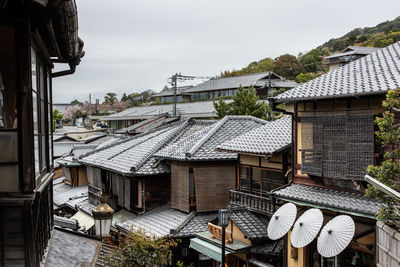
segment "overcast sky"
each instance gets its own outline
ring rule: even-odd
[[[76,0],[78,8],[79,28],[79,35],[85,42],[84,50],[86,54],[74,75],[53,79],[53,103],[69,102],[76,98],[84,102],[92,92],[92,102],[97,97],[102,101],[106,92],[116,92],[119,99],[123,93],[139,92],[149,89],[159,92],[173,73],[180,72],[185,75],[206,76],[215,76],[224,70],[239,69],[251,62],[268,57],[275,58],[284,53],[296,55],[300,52],[312,49],[334,37],[339,37],[357,27],[373,26],[384,21],[393,19],[400,15],[400,0],[287,0],[196,0]],[[56,71],[68,66],[57,66]]]

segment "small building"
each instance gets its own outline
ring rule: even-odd
[[[208,100],[212,100],[221,97],[232,97],[236,95],[237,90],[240,86],[247,88],[253,86],[256,91],[258,96],[263,97],[272,96],[281,89],[287,90],[293,88],[298,84],[293,81],[285,80],[274,72],[264,72],[262,73],[251,74],[222,78],[213,78],[194,87],[186,90],[184,94],[191,94],[191,101]]]
[[[331,71],[335,70],[340,67],[345,65],[352,61],[356,60],[360,58],[375,52],[382,48],[371,47],[353,46],[349,46],[339,53],[324,57],[323,63],[324,67],[328,67],[330,72]]]
[[[307,246],[297,249],[293,248],[289,242],[290,233],[285,237],[286,257],[285,261],[288,266],[303,266],[328,264],[347,266],[353,265],[376,266],[375,229],[376,213],[382,205],[378,200],[365,198],[364,193],[367,184],[364,178],[368,165],[379,163],[384,152],[376,141],[374,119],[382,113],[382,103],[388,90],[400,87],[400,43],[395,43],[328,73],[277,96],[274,104],[285,102],[286,112],[291,113],[293,117],[293,172],[294,178],[291,184],[273,191],[273,197],[282,201],[296,203],[300,214],[309,207],[319,208],[323,213],[325,223],[334,216],[342,214],[350,215],[355,223],[355,235],[347,248],[338,255],[331,258],[323,258],[318,254],[316,240]]]
[[[173,104],[167,104],[163,105],[137,106],[125,110],[121,112],[106,116],[100,120],[107,122],[110,128],[114,130],[121,130],[119,129],[127,128],[144,120],[150,119],[151,120],[160,116],[167,113],[169,114],[173,114]],[[184,118],[204,119],[219,118],[216,112],[212,101],[200,101],[202,102],[179,103],[176,105],[177,111],[177,116]],[[228,100],[227,103],[233,102],[232,100]]]
[[[159,93],[152,95],[152,97],[159,98],[161,103],[164,104],[170,103],[174,103],[174,96],[176,95],[176,102],[179,103],[184,102],[188,102],[192,99],[191,98],[190,94],[186,93],[187,90],[193,87],[194,86],[181,86],[176,88],[176,93],[174,88],[170,88]]]
[[[220,144],[252,129],[265,125],[268,122],[251,116],[226,116],[221,120],[183,139],[169,145],[153,155],[160,159],[171,167],[171,207],[182,211],[189,212],[194,209],[198,212],[213,211],[227,207],[229,200],[229,189],[235,188],[236,180],[236,165],[238,157],[237,153],[223,152],[216,151],[216,147]]]

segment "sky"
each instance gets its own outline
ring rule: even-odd
[[[92,102],[97,98],[103,101],[106,92],[116,92],[118,99],[125,93],[141,92],[150,89],[158,92],[166,85],[169,77],[175,73],[194,76],[211,77],[217,75],[222,71],[242,68],[250,63],[268,57],[274,58],[287,53],[295,55],[312,49],[335,37],[340,37],[355,28],[372,26],[400,16],[400,0],[280,0],[276,1],[258,0],[115,0],[76,0],[78,12],[79,28],[79,35],[84,42],[85,55],[73,75],[53,79],[53,103],[67,103],[75,99],[82,101],[88,100],[89,93],[92,93]],[[65,64],[58,64],[54,71],[62,70],[69,67]],[[193,83],[201,83],[201,78]]]

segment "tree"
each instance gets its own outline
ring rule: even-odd
[[[161,92],[166,91],[169,89],[167,85],[165,85],[161,91]]]
[[[289,54],[284,54],[275,59],[275,65],[274,72],[286,78],[290,79],[294,79],[297,75],[301,73],[303,69],[301,64],[299,60],[294,56]]]
[[[377,166],[370,165],[367,170],[372,177],[392,188],[398,190],[400,187],[400,125],[398,117],[394,116],[400,114],[400,89],[396,89],[388,92],[385,100],[382,105],[385,111],[381,117],[376,118],[375,122],[379,129],[376,133],[377,138],[383,149],[386,152],[383,157],[383,161]],[[386,197],[373,186],[367,186],[366,194],[371,197],[377,197],[387,204],[387,206],[382,208],[377,214],[377,218],[391,224],[399,223],[400,213],[398,201],[392,198]]]
[[[80,105],[83,103],[76,99],[72,101],[71,100],[70,104],[75,105]]]
[[[116,95],[116,93],[110,92],[105,95],[107,96],[104,96],[104,103],[112,105],[117,100]]]
[[[323,56],[327,56],[327,52],[320,49],[312,49],[312,50],[303,55],[298,56],[301,64],[302,64],[303,69],[307,72],[313,72],[322,71],[324,70],[322,64]]]
[[[65,114],[60,113],[58,109],[54,109],[52,115],[52,131],[54,132],[56,128],[56,123],[62,120],[64,115]]]
[[[220,119],[227,115],[247,115],[256,117],[268,120],[274,120],[276,114],[272,112],[269,106],[264,102],[260,102],[255,90],[253,87],[246,89],[241,86],[238,89],[236,96],[233,97],[234,103],[228,104],[220,98],[218,101],[214,101],[213,104],[218,116]]]
[[[122,102],[129,100],[128,95],[127,97],[126,93],[123,93],[123,96],[121,97],[121,101],[124,101]]]
[[[106,256],[106,266],[126,267],[127,266],[147,266],[145,267],[162,266],[171,264],[172,256],[171,248],[176,247],[178,242],[173,239],[168,237],[164,238],[157,238],[154,236],[150,236],[146,233],[140,230],[136,231],[131,230],[125,240],[121,240],[119,247],[114,250],[110,255]]]

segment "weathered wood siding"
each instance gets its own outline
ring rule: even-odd
[[[377,250],[377,267],[389,267],[400,266],[400,232],[396,230],[381,222],[377,222],[377,226],[376,228],[377,232],[377,236],[376,240],[377,244],[376,248]]]
[[[189,166],[183,166],[172,164],[171,167],[171,207],[187,212],[189,212]]]
[[[229,189],[235,188],[235,166],[224,166],[220,167],[214,166],[212,167],[201,167],[193,168],[195,184],[196,205],[196,209],[198,212],[205,211],[211,211],[220,209],[224,208],[228,205],[229,199]]]

